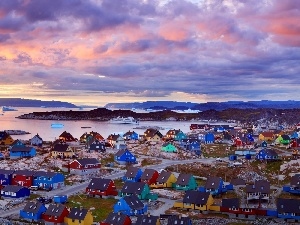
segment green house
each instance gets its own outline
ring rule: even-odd
[[[179,141],[184,140],[182,139],[187,139],[187,135],[180,130],[175,134],[174,140]]]
[[[181,190],[185,191],[190,190],[196,190],[198,186],[198,185],[193,175],[189,174],[183,174],[181,173],[177,179],[176,183],[175,184],[175,189],[177,190]]]
[[[126,196],[130,196],[134,194],[137,195],[138,198],[142,200],[155,200],[159,197],[158,196],[157,194],[150,193],[150,188],[148,184],[141,182],[125,182],[125,183],[122,188],[119,192],[119,196],[122,197]]]
[[[165,152],[177,152],[177,149],[173,144],[169,143],[164,143],[161,148],[162,151]]]
[[[279,135],[275,141],[275,143],[279,143],[285,145],[291,144],[290,143],[290,139],[289,135],[282,134],[284,135]]]

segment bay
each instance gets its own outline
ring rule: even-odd
[[[15,117],[25,114],[35,112],[58,111],[81,110],[74,108],[45,108],[23,107],[16,108],[19,111],[8,111],[1,113],[4,115],[0,115],[0,130],[23,130],[30,133],[25,135],[12,135],[13,139],[28,140],[37,134],[38,134],[42,137],[44,141],[55,141],[64,130],[72,134],[74,137],[79,139],[82,134],[92,131],[100,133],[106,139],[110,134],[117,133],[124,133],[130,130],[133,130],[137,133],[141,135],[144,133],[145,129],[133,129],[141,126],[157,126],[163,128],[159,131],[164,135],[170,129],[179,129],[186,133],[190,131],[190,124],[197,122],[185,121],[140,121],[139,125],[133,124],[112,124],[108,122],[102,122],[86,120],[71,121],[59,120],[42,120],[20,119]],[[51,128],[51,123],[60,123],[65,126],[61,128]],[[84,111],[89,111],[93,109],[91,108],[87,109],[82,110]],[[80,127],[92,127],[85,129]]]

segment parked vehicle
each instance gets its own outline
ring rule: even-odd
[[[52,198],[44,197],[38,197],[37,200],[38,201],[44,204],[47,204],[52,203],[53,199],[52,201]]]

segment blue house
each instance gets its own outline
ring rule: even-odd
[[[168,217],[168,221],[167,225],[174,225],[176,224],[181,225],[179,224],[188,225],[192,225],[192,220],[188,217],[184,217],[180,215],[172,215]]]
[[[274,160],[278,160],[278,155],[275,150],[266,148],[261,150],[260,150],[258,154],[256,155],[256,159],[261,160],[266,160],[268,161],[271,160],[269,161]]]
[[[300,221],[300,199],[289,199],[277,198],[277,210],[278,214],[277,216],[278,218],[287,219],[292,219]]]
[[[206,186],[199,187],[198,191],[199,190],[201,192],[210,192],[211,195],[214,196],[227,192],[227,189],[222,179],[223,178],[217,177],[209,177],[206,182],[205,185]]]
[[[10,185],[12,180],[12,175],[14,172],[14,170],[10,170],[0,169],[0,185]]]
[[[100,141],[96,139],[89,145],[89,152],[106,152],[106,150],[105,143],[102,141]]]
[[[143,173],[143,171],[139,168],[131,166],[131,167],[128,168],[126,173],[125,174],[122,179],[125,183],[127,181],[132,182],[139,182]]]
[[[267,144],[268,145],[266,141],[262,141],[261,146],[261,147],[266,148],[267,148]]]
[[[10,150],[10,158],[13,159],[28,157],[32,157],[36,156],[36,149],[33,147],[25,147],[13,146]]]
[[[49,190],[56,189],[57,189],[64,186],[64,182],[65,178],[63,174],[59,173],[52,172],[38,171],[34,174],[33,182],[33,186],[37,186],[43,189]]]
[[[25,147],[25,144],[19,140],[18,139],[14,141],[9,147],[11,149],[13,147]]]
[[[283,186],[283,191],[293,194],[297,194],[300,195],[300,174],[296,174],[291,178],[290,185],[286,186]]]
[[[201,145],[199,140],[195,139],[182,139],[180,142],[181,149],[182,147],[184,150],[193,152],[198,155],[201,155]]]
[[[30,196],[30,190],[26,187],[15,185],[6,185],[1,191],[1,196],[4,198],[25,198]]]
[[[134,131],[130,131],[130,130],[124,134],[123,137],[125,140],[138,140],[139,138],[139,134]]]
[[[127,149],[122,149],[120,150],[115,154],[114,159],[117,163],[125,165],[123,164],[132,164],[136,163],[136,157]]]
[[[214,134],[209,132],[210,133],[205,134],[205,138],[204,142],[207,144],[209,144],[214,143],[215,139]]]
[[[136,195],[132,195],[130,196],[126,196],[120,199],[113,207],[115,213],[121,212],[129,216],[142,215],[146,213],[147,213],[147,205],[142,202]]]
[[[290,136],[291,139],[295,139],[299,138],[298,132],[293,132]]]
[[[45,206],[45,205],[38,201],[29,201],[31,202],[27,202],[24,208],[25,209],[20,210],[20,217],[26,219],[37,221],[37,220],[42,219],[42,215],[47,209]]]

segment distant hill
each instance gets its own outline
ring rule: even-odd
[[[180,110],[188,109],[204,111],[209,110],[215,110],[219,111],[228,109],[232,108],[239,109],[259,109],[263,108],[284,109],[293,109],[300,108],[300,101],[295,101],[291,100],[285,101],[276,101],[263,100],[259,101],[250,101],[246,102],[242,101],[213,102],[201,103],[183,102],[169,101],[149,101],[138,103],[140,102],[126,103],[110,103],[105,106],[105,108],[126,109],[130,109],[134,108],[139,109],[170,109],[168,110],[177,109],[182,109]]]
[[[58,101],[46,101],[30,99],[16,98],[0,98],[0,106],[4,106],[21,107],[60,107],[73,108],[77,108],[79,107],[71,103]]]

